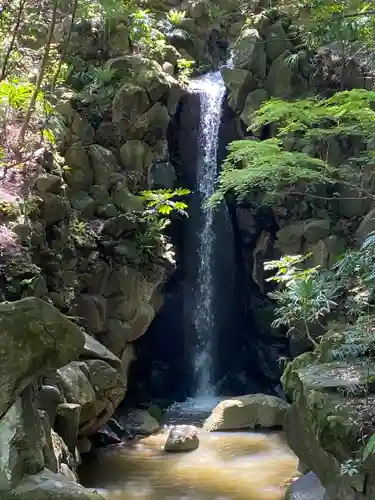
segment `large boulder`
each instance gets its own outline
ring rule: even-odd
[[[87,335],[84,361],[70,363],[57,371],[58,377],[58,384],[61,388],[67,403],[77,404],[81,406],[80,418],[79,435],[89,436],[93,434],[110,419],[117,407],[121,403],[126,391],[126,382],[123,375],[121,361],[103,346]]]
[[[67,364],[73,359],[77,359],[84,347],[84,336],[82,331],[64,315],[51,305],[38,298],[31,297],[14,302],[0,304],[0,356],[1,360],[0,369],[0,384],[2,388],[0,398],[0,416],[1,418],[25,388],[42,375]]]
[[[116,71],[117,75],[145,90],[147,94],[150,98],[152,103],[158,101],[163,95],[167,93],[175,81],[173,77],[163,72],[162,67],[155,61],[136,55],[130,55],[111,59],[106,63],[106,67]],[[112,108],[115,109],[115,101]]]
[[[251,71],[255,76],[261,79],[265,79],[266,77],[267,60],[264,48],[264,42],[256,29],[252,28],[245,28],[236,42],[233,49],[233,59],[234,67]]]
[[[284,389],[294,402],[288,409],[285,420],[285,428],[288,444],[307,468],[316,474],[327,492],[327,496],[330,500],[351,499],[373,499],[375,483],[371,471],[368,477],[366,492],[363,496],[366,473],[373,470],[374,461],[372,456],[362,465],[360,472],[350,474],[342,474],[342,464],[347,463],[356,456],[361,456],[363,449],[363,430],[373,428],[373,418],[369,412],[369,401],[373,401],[372,389],[369,387],[370,394],[366,394],[367,381],[374,379],[375,369],[373,362],[365,363],[358,361],[326,361],[345,339],[345,334],[335,334],[329,332],[324,336],[319,349],[312,353],[306,353],[294,359],[287,367],[282,378]]]
[[[289,406],[287,402],[277,397],[261,394],[252,394],[222,401],[215,408],[204,424],[204,429],[208,431],[214,431],[233,430],[247,428],[254,428],[258,427],[265,428],[279,427],[283,425],[286,412]]]
[[[132,83],[125,83],[117,92],[112,104],[112,118],[113,124],[117,125],[121,124],[124,120],[134,124],[139,116],[145,112],[151,105],[149,99],[146,89]]]
[[[195,426],[189,425],[178,425],[172,427],[169,431],[167,437],[166,442],[164,446],[164,451],[169,452],[185,452],[192,451],[198,448],[199,442],[198,430]]]
[[[257,80],[251,72],[245,69],[223,67],[221,71],[224,82],[229,91],[228,103],[235,112],[241,113],[243,109],[247,95],[252,91],[256,89],[257,84]]]

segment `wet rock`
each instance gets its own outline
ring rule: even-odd
[[[313,472],[309,472],[296,480],[288,489],[286,493],[285,500],[324,500],[325,496],[325,490],[318,478]]]
[[[9,496],[6,500],[94,500],[104,500],[103,497],[93,490],[87,489],[73,481],[69,481],[64,475],[54,473],[45,469],[36,474],[26,477]]]
[[[98,432],[92,436],[91,440],[94,446],[97,448],[105,447],[122,443],[121,439],[108,425],[104,425]]]
[[[198,430],[195,426],[189,425],[179,425],[171,428],[168,433],[166,442],[163,449],[167,452],[185,452],[192,451],[198,448],[199,442]]]
[[[103,233],[117,239],[122,235],[126,234],[134,230],[136,226],[134,220],[131,215],[125,214],[121,214],[115,217],[112,217],[104,223],[102,230]]]
[[[277,397],[261,394],[251,394],[253,395],[242,396],[226,400],[219,403],[205,422],[204,429],[210,431],[233,430],[247,428],[254,428],[258,427],[265,428],[279,427],[283,425],[286,412],[289,406],[287,402]]]

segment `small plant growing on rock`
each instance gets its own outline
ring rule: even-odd
[[[184,217],[188,216],[186,210],[187,204],[182,201],[176,201],[175,198],[183,197],[190,194],[190,190],[181,188],[174,190],[147,190],[141,192],[141,196],[146,204],[146,209],[142,215],[141,221],[143,220],[144,224],[142,228],[136,232],[135,239],[141,255],[144,262],[152,261],[157,253],[156,249],[160,249],[168,243],[163,233],[169,225],[171,221],[170,216],[174,213]]]
[[[186,12],[181,10],[171,9],[167,14],[167,18],[169,22],[175,26],[179,26],[186,16]]]
[[[193,73],[193,71],[194,61],[187,59],[185,59],[181,58],[183,59],[178,59],[177,63],[178,73],[178,78],[182,84],[188,84],[189,81]]]

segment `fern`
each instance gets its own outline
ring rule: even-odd
[[[175,26],[179,26],[186,16],[186,11],[182,11],[173,9],[167,13],[167,18],[170,23]]]
[[[375,101],[375,92],[362,89],[356,89],[349,91],[338,92],[333,97],[325,99],[312,98],[294,101],[286,101],[278,99],[271,99],[252,115],[252,129],[256,130],[266,125],[273,124],[278,124],[277,136],[282,137],[298,132],[304,133],[313,127],[318,128],[318,134],[324,134],[324,130],[335,128],[333,133],[350,135],[354,131],[367,135],[375,130],[375,112],[372,108]]]
[[[298,152],[290,152],[283,150],[281,141],[273,139],[263,141],[245,140],[232,142],[229,147],[229,153],[224,163],[215,194],[211,197],[211,204],[215,205],[221,201],[226,194],[232,193],[240,200],[244,200],[250,195],[257,194],[263,204],[270,204],[283,198],[291,188],[297,184],[328,182],[332,182],[328,174],[333,172],[324,161],[312,157],[304,153]]]

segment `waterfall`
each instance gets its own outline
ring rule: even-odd
[[[197,343],[194,354],[194,368],[197,385],[196,393],[197,397],[213,396],[215,391],[211,381],[214,362],[213,355],[213,344],[215,327],[214,320],[212,257],[215,243],[215,235],[213,227],[214,217],[213,209],[205,205],[214,191],[217,172],[218,137],[220,124],[222,103],[225,91],[225,87],[219,71],[204,76],[193,81],[190,86],[191,90],[198,94],[200,98],[200,114],[199,153],[197,169],[196,189],[200,202],[200,210],[201,220],[197,240],[198,265],[195,291],[195,299],[194,322],[197,338]]]

